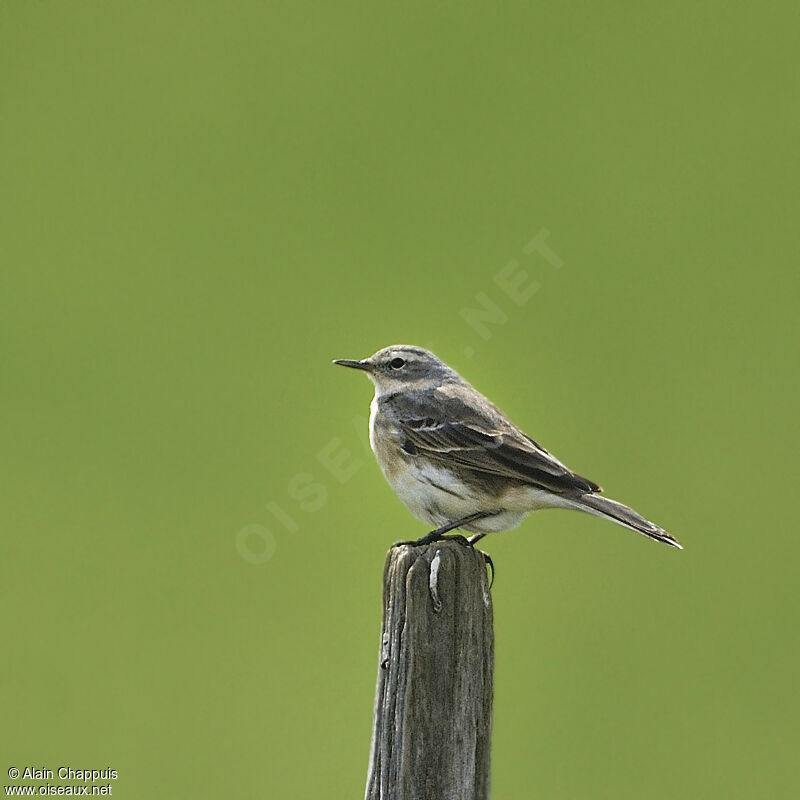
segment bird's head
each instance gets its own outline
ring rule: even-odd
[[[419,347],[407,345],[393,345],[380,350],[368,358],[357,360],[337,359],[332,363],[365,371],[375,385],[378,394],[413,388],[422,389],[440,385],[458,378],[457,373],[449,367],[430,351]]]

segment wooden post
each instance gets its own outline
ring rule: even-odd
[[[391,549],[385,562],[383,594],[384,609],[366,800],[487,800],[489,793],[489,770],[493,677],[493,630],[492,607],[484,558],[480,552],[455,541],[441,541],[423,547],[403,546]]]

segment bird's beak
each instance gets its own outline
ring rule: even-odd
[[[371,366],[367,360],[335,359],[332,363],[339,365],[356,369],[367,371],[371,370]]]

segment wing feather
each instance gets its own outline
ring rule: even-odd
[[[447,463],[454,463],[478,472],[505,477],[560,493],[575,491],[583,493],[599,491],[600,487],[593,482],[573,472],[534,441],[517,432],[487,429],[474,422],[437,422],[431,418],[402,420],[401,424],[407,443],[430,458]]]

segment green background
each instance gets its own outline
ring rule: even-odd
[[[208,797],[353,798],[364,792],[379,634],[381,569],[389,543],[425,532],[388,489],[364,443],[371,387],[362,376],[330,366],[333,357],[362,357],[389,343],[430,346],[564,461],[672,531],[687,549],[676,552],[589,516],[547,511],[486,542],[499,571],[494,590],[497,656],[493,757],[493,798],[786,798],[798,796],[797,410],[798,12],[796,3],[557,3],[541,5],[87,2],[5,2],[0,9],[0,245],[2,657],[0,765],[118,769],[113,795],[125,798]],[[494,280],[512,259],[540,289],[519,305]],[[558,269],[523,246],[543,230],[563,265]],[[463,313],[492,302],[506,320],[475,327]],[[325,466],[326,453],[351,467],[342,481]]]

